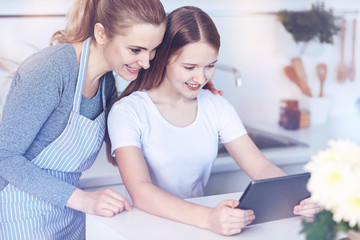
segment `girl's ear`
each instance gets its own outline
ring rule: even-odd
[[[104,27],[101,23],[96,23],[94,27],[94,34],[96,41],[99,45],[103,45],[105,44],[107,40]]]

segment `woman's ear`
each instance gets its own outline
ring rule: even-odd
[[[94,29],[94,34],[96,41],[99,45],[103,45],[105,44],[107,40],[105,32],[105,30],[104,26],[100,23],[96,23]]]

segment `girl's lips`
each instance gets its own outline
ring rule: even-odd
[[[185,83],[190,90],[197,90],[201,88],[201,86],[202,85],[198,84]]]
[[[139,73],[139,72],[141,68],[135,68],[128,65],[126,65],[127,68],[130,73],[135,74]]]

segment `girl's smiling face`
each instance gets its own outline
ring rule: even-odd
[[[208,43],[200,40],[199,42],[188,44],[183,47],[171,56],[167,65],[165,75],[162,84],[166,84],[171,86],[173,96],[177,96],[191,99],[196,98],[199,93],[201,88],[213,77],[215,69],[215,64],[217,60],[218,52],[213,46]]]
[[[165,23],[158,26],[150,24],[141,24],[136,24],[126,30],[124,35],[117,35],[106,44],[104,48],[104,57],[109,69],[113,71],[122,78],[128,81],[132,81],[136,79],[140,70],[149,68],[149,61],[153,59],[156,53],[156,50],[162,41],[165,30]]]

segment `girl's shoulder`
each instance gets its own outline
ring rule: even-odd
[[[198,96],[198,100],[204,104],[210,104],[215,106],[218,105],[222,105],[224,101],[228,101],[226,99],[219,94],[213,94],[210,90],[204,89],[202,89],[199,94]]]
[[[114,103],[113,107],[120,108],[136,109],[138,110],[142,108],[144,108],[146,109],[148,105],[149,105],[151,100],[145,91],[136,91],[127,96],[122,98],[116,102]]]

